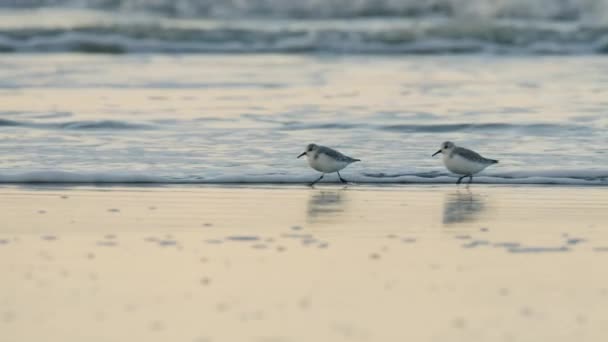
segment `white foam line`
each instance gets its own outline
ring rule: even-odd
[[[0,173],[0,184],[73,184],[88,185],[103,184],[107,185],[150,184],[300,184],[307,184],[316,178],[316,174],[282,175],[224,175],[205,177],[195,175],[182,177],[176,177],[127,172],[119,172],[81,173],[61,171],[34,171],[22,173]],[[499,175],[484,175],[473,178],[475,184],[518,184],[541,185],[608,185],[608,172],[597,170],[577,171],[557,171],[544,173],[540,171],[526,173],[521,171],[506,173]],[[373,177],[361,175],[343,174],[344,178],[354,183],[363,184],[452,184],[456,182],[457,176],[442,174],[430,177],[427,173],[418,175],[414,174],[392,177]],[[328,174],[323,183],[339,183],[338,178]]]

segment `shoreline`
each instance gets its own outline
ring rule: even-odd
[[[371,189],[422,189],[429,188],[446,190],[455,189],[465,190],[500,188],[549,188],[553,187],[580,188],[602,188],[602,185],[561,184],[502,183],[498,184],[480,183],[474,183],[470,185],[463,183],[459,185],[450,183],[353,183],[345,184],[338,182],[317,183],[312,187],[307,183],[300,182],[288,183],[274,183],[270,182],[250,183],[245,182],[223,183],[157,183],[153,182],[117,183],[43,182],[33,182],[29,183],[0,183],[0,189],[12,189],[33,190],[38,188],[47,189],[79,190],[111,188],[119,190],[125,190],[141,188],[180,189],[231,188],[255,189],[262,188],[281,190],[286,189],[312,190],[317,189],[358,189],[362,190]]]

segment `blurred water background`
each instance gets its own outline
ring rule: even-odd
[[[0,182],[207,183],[257,182],[280,183],[302,182],[316,177],[303,160],[294,159],[311,142],[328,145],[364,161],[346,169],[343,176],[356,182],[454,182],[437,158],[430,157],[442,141],[451,140],[501,161],[477,179],[484,183],[573,184],[608,185],[608,90],[608,1],[594,0],[431,0],[323,0],[147,0],[0,0]]]

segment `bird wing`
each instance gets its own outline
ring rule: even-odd
[[[475,162],[488,164],[496,162],[495,160],[488,159],[483,157],[479,154],[471,150],[465,148],[459,147],[455,147],[451,155],[457,154],[468,160]]]
[[[322,146],[319,149],[319,153],[325,154],[330,157],[338,161],[345,162],[351,162],[360,161],[359,159],[355,159],[345,155],[335,150],[328,147]]]

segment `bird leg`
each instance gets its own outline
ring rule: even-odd
[[[323,179],[324,175],[323,173],[321,176],[310,184],[311,188],[313,186],[322,179]]]
[[[468,184],[471,184],[473,180],[473,175],[469,175],[469,180]]]
[[[342,178],[340,174],[339,175],[339,171],[337,171],[337,173],[341,182],[344,183],[348,183],[348,181]]]
[[[470,175],[465,175],[461,177],[457,180],[456,185],[457,183],[457,185],[461,183],[463,179],[469,176]]]

